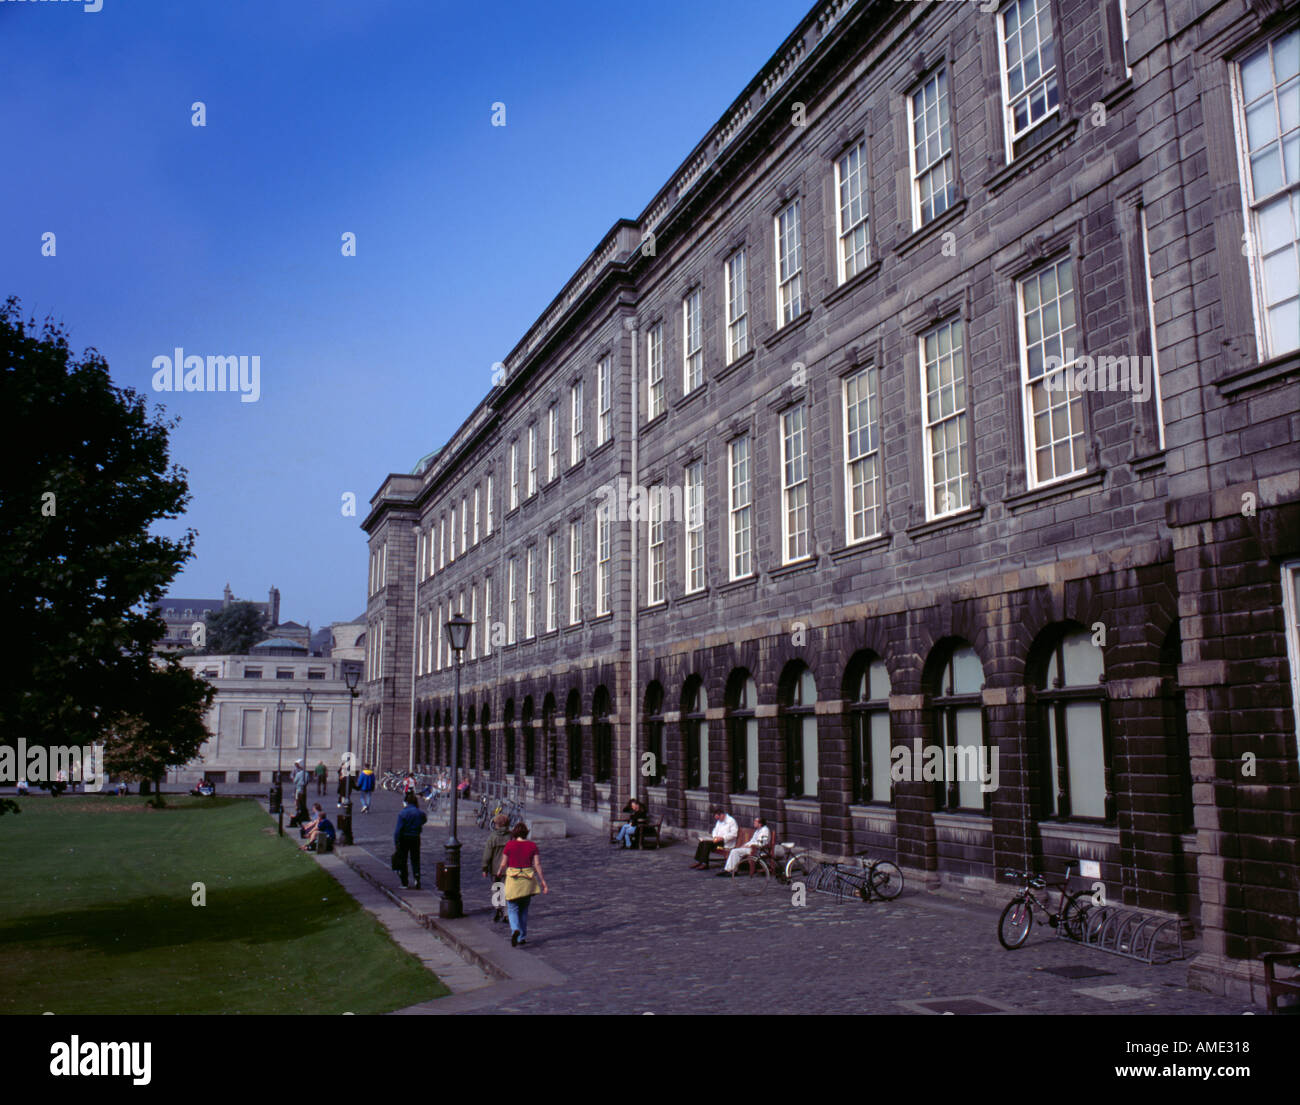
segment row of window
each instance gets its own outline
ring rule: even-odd
[[[850,660],[843,706],[849,733],[851,801],[863,804],[891,804],[901,764],[909,764],[901,778],[933,782],[937,808],[988,813],[994,789],[1004,780],[991,758],[982,703],[984,671],[977,654],[966,642],[948,640],[931,659],[927,702],[934,745],[933,770],[901,759],[893,745],[890,714],[890,680],[882,659],[866,652]],[[1032,674],[1031,742],[1037,750],[1040,817],[1114,823],[1115,811],[1111,745],[1101,649],[1081,629],[1059,626],[1046,631]],[[665,739],[664,687],[652,682],[645,694],[643,751],[649,753],[649,785],[663,785],[675,773],[688,791],[709,788],[712,756],[721,755],[724,787],[732,796],[759,793],[760,753],[757,686],[750,672],[739,668],[728,678],[722,741],[710,741],[707,697],[701,678],[692,676],[682,688],[680,719],[682,765],[673,765]],[[824,780],[838,774],[822,765],[815,676],[807,667],[796,661],[782,674],[778,719],[781,793],[789,799],[817,799]],[[516,759],[515,700],[506,702],[502,726],[506,775],[537,773],[534,698],[528,696],[520,713],[523,759]],[[608,781],[613,761],[609,697],[602,686],[593,698],[593,774],[597,782]],[[417,728],[417,757],[429,762],[447,762],[451,713],[422,713]],[[465,766],[492,769],[488,706],[468,709]],[[583,767],[578,691],[573,690],[566,705],[569,779],[581,778]],[[1181,775],[1181,807],[1173,812],[1185,822],[1191,811],[1185,733],[1171,726],[1171,760]],[[557,777],[556,701],[547,694],[540,719],[550,760],[540,770]]]

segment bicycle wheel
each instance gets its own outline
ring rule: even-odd
[[[998,931],[999,940],[1007,950],[1017,949],[1025,943],[1032,928],[1032,909],[1026,900],[1016,898],[1005,907],[1000,917]]]
[[[1059,926],[1059,932],[1069,939],[1079,942],[1083,942],[1088,910],[1093,906],[1093,900],[1090,892],[1080,891],[1067,898],[1063,904]]]
[[[741,892],[747,895],[761,893],[771,881],[771,871],[765,860],[760,857],[753,857],[742,860],[732,872],[732,883]]]
[[[881,899],[886,901],[895,899],[902,893],[904,886],[903,876],[899,868],[891,861],[877,861],[870,866],[868,879],[870,892]]]
[[[807,856],[802,854],[797,854],[789,859],[785,865],[783,874],[786,881],[791,882],[799,881],[804,883],[806,887],[810,885],[810,878],[814,866]]]

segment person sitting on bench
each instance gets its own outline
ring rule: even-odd
[[[638,799],[632,798],[622,811],[628,816],[627,822],[618,830],[615,842],[621,844],[624,849],[630,849],[634,847],[639,833],[644,827],[648,819],[647,812]]]
[[[300,846],[300,850],[314,850],[318,852],[329,850],[329,848],[322,848],[318,842],[322,837],[328,840],[331,847],[336,837],[336,830],[318,803],[313,808],[315,816],[313,821],[304,826],[308,842]]]
[[[729,850],[735,846],[738,833],[738,826],[734,818],[720,809],[714,810],[715,822],[712,837],[701,837],[698,844],[692,869],[707,869],[709,858],[714,851]]]
[[[772,837],[771,831],[767,826],[765,818],[755,817],[753,822],[754,832],[748,843],[740,847],[734,847],[729,851],[724,870],[719,873],[719,877],[731,874],[745,858],[762,854],[770,845]]]

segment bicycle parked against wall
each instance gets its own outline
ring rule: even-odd
[[[743,893],[758,893],[773,881],[785,884],[803,883],[806,889],[835,895],[838,902],[849,896],[855,896],[865,902],[873,899],[892,900],[902,893],[904,882],[900,869],[891,861],[871,859],[867,852],[857,853],[857,864],[816,860],[811,853],[797,851],[791,843],[776,844],[773,854],[744,857],[732,872],[733,882]]]
[[[1086,914],[1093,904],[1092,896],[1086,891],[1067,893],[1071,869],[1067,867],[1064,881],[1049,883],[1046,878],[1031,871],[1004,870],[1003,876],[1024,884],[1002,913],[998,925],[999,942],[1008,950],[1014,950],[1024,945],[1033,927],[1035,906],[1040,913],[1038,923],[1057,929],[1057,935],[1079,942],[1084,938]],[[1046,890],[1049,886],[1057,891],[1060,896],[1055,912],[1049,909]],[[1043,898],[1039,898],[1035,891],[1044,891]]]

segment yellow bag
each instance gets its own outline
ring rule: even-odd
[[[532,867],[526,868],[508,867],[506,871],[505,897],[507,901],[525,898],[538,893],[540,889],[536,881],[536,872]]]

